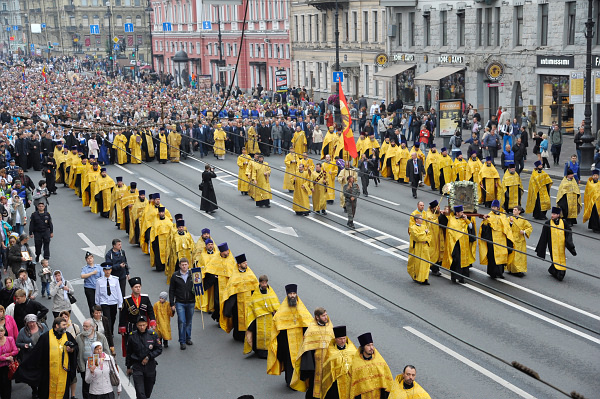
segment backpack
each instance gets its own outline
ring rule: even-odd
[[[460,148],[460,147],[462,143],[462,137],[460,136],[456,136],[455,134],[454,139],[454,146],[458,148]]]

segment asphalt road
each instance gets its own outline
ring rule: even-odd
[[[183,213],[189,230],[197,236],[203,227],[209,227],[216,243],[227,241],[234,254],[245,253],[255,274],[267,274],[280,300],[285,294],[284,285],[297,282],[299,295],[310,311],[324,305],[334,325],[345,324],[352,340],[365,331],[372,332],[376,346],[385,358],[396,376],[407,363],[417,366],[417,381],[435,398],[560,398],[561,394],[489,355],[511,362],[517,361],[537,371],[542,379],[568,392],[575,390],[589,398],[597,397],[600,347],[600,314],[597,298],[599,280],[569,270],[563,283],[556,281],[547,272],[548,264],[530,254],[527,276],[523,280],[508,275],[506,280],[492,281],[485,273],[485,268],[476,264],[471,275],[475,282],[464,285],[451,284],[446,273],[440,278],[432,277],[430,287],[414,284],[406,272],[408,214],[417,208],[409,187],[386,181],[378,187],[369,186],[369,199],[360,199],[355,220],[357,230],[349,231],[338,200],[329,207],[327,216],[298,217],[291,210],[291,194],[283,191],[283,157],[275,156],[266,159],[272,166],[271,182],[274,197],[270,209],[256,207],[250,198],[239,194],[236,188],[237,169],[234,156],[228,155],[226,161],[216,161],[212,156],[205,159],[217,166],[216,192],[220,209],[213,216],[200,212],[198,184],[204,165],[200,160],[189,159],[179,164],[108,166],[110,177],[123,176],[126,183],[137,180],[138,188],[161,193],[161,200],[172,213]],[[208,316],[195,312],[193,332],[194,345],[184,352],[175,345],[166,349],[158,359],[158,377],[153,398],[183,398],[224,399],[252,393],[256,398],[303,397],[285,387],[284,378],[266,375],[266,362],[253,356],[243,357],[241,345],[227,336]],[[143,278],[143,291],[155,302],[160,291],[167,290],[165,275],[149,269],[149,258],[127,242],[126,235],[116,229],[113,223],[88,212],[71,190],[61,188],[58,195],[51,198],[50,209],[55,225],[51,262],[53,269],[61,269],[66,278],[77,280],[90,241],[102,254],[115,236],[122,239],[133,272]],[[567,256],[567,265],[600,276],[600,266],[595,257],[600,237],[591,233],[580,222],[574,229],[578,257]],[[81,282],[76,282],[77,305],[83,310],[85,301]],[[419,199],[428,202],[440,196],[426,188],[419,193]],[[535,248],[542,226],[534,222],[534,231],[528,243]],[[17,386],[13,398],[27,397],[28,390]],[[126,394],[133,398],[133,387],[126,382]],[[177,324],[175,317],[171,323],[175,341]],[[560,180],[556,179],[552,192],[555,197]],[[529,175],[523,174],[523,184],[527,188]],[[75,311],[76,320],[84,316]],[[38,173],[30,173],[35,182]]]

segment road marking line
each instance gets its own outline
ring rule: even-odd
[[[181,203],[195,211],[203,216],[204,216],[212,220],[216,219],[215,218],[209,214],[200,210],[199,207],[186,199],[180,198],[176,198],[177,201]]]
[[[254,239],[243,233],[231,226],[224,226],[228,229],[234,233],[244,238],[272,254],[275,255],[275,253],[265,245],[262,243]]]
[[[162,187],[161,187],[156,183],[151,180],[150,180],[146,178],[142,177],[139,179],[143,181],[147,184],[155,188],[161,192],[165,194],[169,194],[169,191],[166,190]]]
[[[127,384],[128,378],[123,371],[123,367],[119,367],[119,377],[121,381],[121,385],[123,390],[127,393],[130,398],[135,398],[136,396],[135,388],[130,384],[132,383]],[[86,319],[82,312],[79,308],[77,304],[72,304],[72,312],[81,325]]]
[[[376,307],[365,301],[353,294],[333,283],[321,276],[308,269],[301,265],[295,265],[295,267],[318,280],[337,291],[355,301],[369,309],[372,310],[376,309]]]
[[[435,340],[415,329],[409,326],[402,327],[409,332],[456,359],[460,361],[464,364],[484,375],[504,387],[524,398],[535,399],[535,397],[502,378],[476,363],[463,356]]]
[[[184,162],[180,161],[180,165],[181,164],[187,167],[197,171],[201,173],[205,172],[204,171],[200,169],[190,165]]]
[[[514,287],[526,292],[544,299],[569,309],[597,320],[600,320],[600,316],[588,312],[553,298],[547,296],[525,287],[519,285],[513,282],[509,281],[505,279],[496,279],[503,283]],[[472,270],[480,274],[485,275],[486,273],[478,269],[472,268]]]
[[[402,245],[396,246],[397,249],[402,250],[408,249],[410,246],[410,244],[404,244]]]
[[[387,203],[392,205],[399,206],[400,204],[375,196],[369,194],[367,198],[371,198]]]
[[[127,173],[132,175],[135,174],[135,173],[120,165],[117,164],[113,165]]]
[[[378,236],[373,239],[376,240],[383,240],[391,237],[388,235],[380,235],[382,236]]]
[[[351,234],[359,232],[362,232],[370,229],[367,227],[361,227],[356,229],[350,230],[346,233]]]
[[[460,284],[467,288],[489,297],[499,302],[503,303],[507,305],[530,315],[534,317],[547,322],[556,326],[557,327],[572,333],[597,344],[600,345],[600,339],[594,337],[545,316],[535,312],[522,306],[509,301],[503,298],[497,296],[491,293],[467,283],[468,284]],[[451,276],[443,274],[445,275],[443,277],[449,280]]]

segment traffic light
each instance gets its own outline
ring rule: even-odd
[[[51,42],[49,40],[47,43],[49,51],[50,50],[54,49],[53,48],[53,46]]]
[[[136,58],[136,50],[134,49],[131,54],[131,58],[134,59]]]
[[[109,60],[113,61],[111,60],[113,60],[113,56],[111,55],[109,55]]]

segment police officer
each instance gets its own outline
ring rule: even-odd
[[[153,328],[156,323],[152,304],[147,294],[141,294],[141,277],[134,277],[129,279],[129,284],[132,289],[132,294],[123,298],[123,306],[121,309],[119,323],[119,334],[128,334],[136,330],[136,325],[139,315],[144,315],[149,322],[149,327]]]
[[[156,379],[156,363],[155,358],[162,353],[162,347],[158,335],[153,331],[148,331],[148,321],[145,316],[140,315],[137,320],[136,326],[137,330],[130,333],[127,344],[127,354],[126,359],[127,375],[133,375],[135,391],[137,399],[143,399],[150,398]]]
[[[53,228],[52,219],[49,213],[45,209],[45,203],[41,202],[37,204],[37,211],[31,214],[30,220],[29,233],[30,236],[34,237],[36,253],[36,261],[37,263],[42,252],[42,245],[43,247],[43,259],[50,259],[50,240],[53,236]]]

